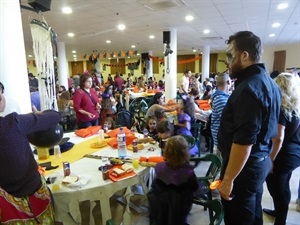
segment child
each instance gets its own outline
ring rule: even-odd
[[[161,121],[162,121],[166,120],[165,116],[165,112],[163,108],[159,108],[155,110],[154,114],[158,123]]]
[[[184,138],[180,136],[172,136],[167,142],[167,144],[163,154],[165,158],[165,162],[159,163],[155,166],[155,177],[152,184],[152,188],[148,195],[150,210],[149,219],[150,217],[150,224],[159,224],[170,225],[179,224],[181,225],[186,224],[188,214],[192,206],[193,192],[197,191],[198,185],[197,180],[193,168],[189,163],[190,158],[188,148],[188,144]]]
[[[114,128],[114,121],[112,117],[106,117],[104,121],[104,124],[107,124],[107,129],[109,130],[113,130]]]
[[[193,119],[195,113],[195,109],[193,100],[191,98],[187,97],[184,99],[182,99],[182,104],[181,106],[177,108],[177,114],[178,123],[174,124],[176,125],[175,131],[176,129],[176,134],[179,135],[193,136],[190,130]],[[198,153],[198,149],[197,145],[195,145],[189,150],[191,156],[195,155]]]
[[[146,129],[148,129],[149,133],[148,135],[156,141],[158,141],[158,133],[156,129],[157,122],[155,118],[153,117],[148,117],[147,120],[147,125]]]

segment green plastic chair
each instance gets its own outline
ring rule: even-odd
[[[222,204],[220,200],[218,199],[208,200],[196,199],[192,202],[195,204],[201,205],[207,207],[211,212],[212,210],[213,214],[211,218],[210,217],[210,221],[209,225],[221,225],[222,221],[223,221],[224,213]]]
[[[214,181],[218,175],[221,169],[222,165],[222,161],[217,154],[209,153],[202,157],[195,157],[190,159],[190,163],[196,167],[198,166],[201,161],[210,162],[210,164],[206,173],[204,177],[198,176],[196,174],[198,182],[200,187],[195,194],[194,199],[193,201],[197,202],[197,204],[201,203],[201,201],[208,201],[212,200],[212,193],[210,187],[210,183]],[[212,210],[209,210],[210,219],[211,217],[212,219],[213,214]],[[206,207],[207,206],[203,205],[205,210],[206,210]]]
[[[195,138],[193,136],[183,135],[179,135],[181,136],[185,138],[185,139],[188,143],[189,149],[192,149],[195,145]]]
[[[106,221],[106,225],[115,225],[115,222],[111,219]]]

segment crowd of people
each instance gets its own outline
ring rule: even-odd
[[[29,218],[43,224],[53,224],[54,218],[50,195],[43,178],[39,173],[26,136],[29,133],[50,127],[62,120],[60,113],[64,116],[72,115],[78,129],[92,126],[108,124],[110,129],[114,129],[114,115],[125,109],[122,96],[124,89],[135,85],[141,89],[159,89],[145,115],[147,133],[148,137],[138,141],[143,142],[158,141],[166,161],[155,166],[156,174],[148,197],[150,205],[150,222],[158,222],[169,223],[161,212],[171,213],[174,219],[181,224],[187,224],[187,217],[192,205],[193,192],[197,191],[198,185],[193,167],[189,165],[189,158],[194,156],[201,150],[195,145],[190,148],[186,137],[194,136],[191,131],[192,124],[196,122],[195,113],[200,111],[195,101],[199,99],[209,100],[211,107],[211,131],[214,144],[214,152],[222,157],[221,184],[218,189],[223,206],[225,224],[256,225],[263,225],[263,212],[275,218],[275,225],[285,225],[291,196],[289,182],[293,171],[300,166],[300,103],[299,78],[297,70],[281,73],[273,79],[269,76],[263,63],[261,63],[262,49],[261,39],[249,31],[240,31],[229,37],[226,52],[229,71],[215,75],[214,79],[207,78],[202,84],[199,80],[199,74],[192,75],[191,70],[186,70],[181,80],[179,89],[180,101],[164,103],[164,82],[150,79],[146,83],[144,75],[133,80],[131,73],[125,81],[120,73],[113,78],[110,74],[106,83],[93,74],[86,73],[76,78],[68,89],[63,86],[57,86],[57,100],[59,112],[49,110],[41,113],[35,94],[38,90],[38,82],[32,74],[28,75],[34,113],[23,115],[12,113],[4,117],[0,117],[1,168],[0,173],[0,203],[11,207],[10,213],[16,218],[20,210],[28,211]],[[165,196],[166,190],[175,195],[174,189],[185,190],[181,197],[180,205],[173,206],[176,210],[172,212],[158,204],[157,199]],[[274,203],[274,209],[262,209],[261,203],[265,180]],[[4,85],[0,82],[0,112],[5,110]],[[176,118],[172,122],[165,113],[177,110]],[[8,215],[0,211],[0,221]],[[14,207],[14,201],[21,202],[20,208]],[[299,192],[297,210],[300,210]],[[10,168],[10,176],[4,171]],[[100,90],[101,85],[106,89]],[[33,212],[40,212],[36,216]],[[13,197],[8,199],[7,195]]]

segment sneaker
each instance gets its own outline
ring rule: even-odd
[[[275,217],[276,217],[276,213],[275,210],[268,209],[264,208],[263,211],[264,213],[270,216]]]
[[[300,212],[300,204],[297,204],[296,209],[296,211]]]

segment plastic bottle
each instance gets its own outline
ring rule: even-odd
[[[125,133],[122,126],[121,128],[120,126],[119,131],[117,136],[118,144],[118,158],[121,159],[125,158],[126,156],[126,137]]]

